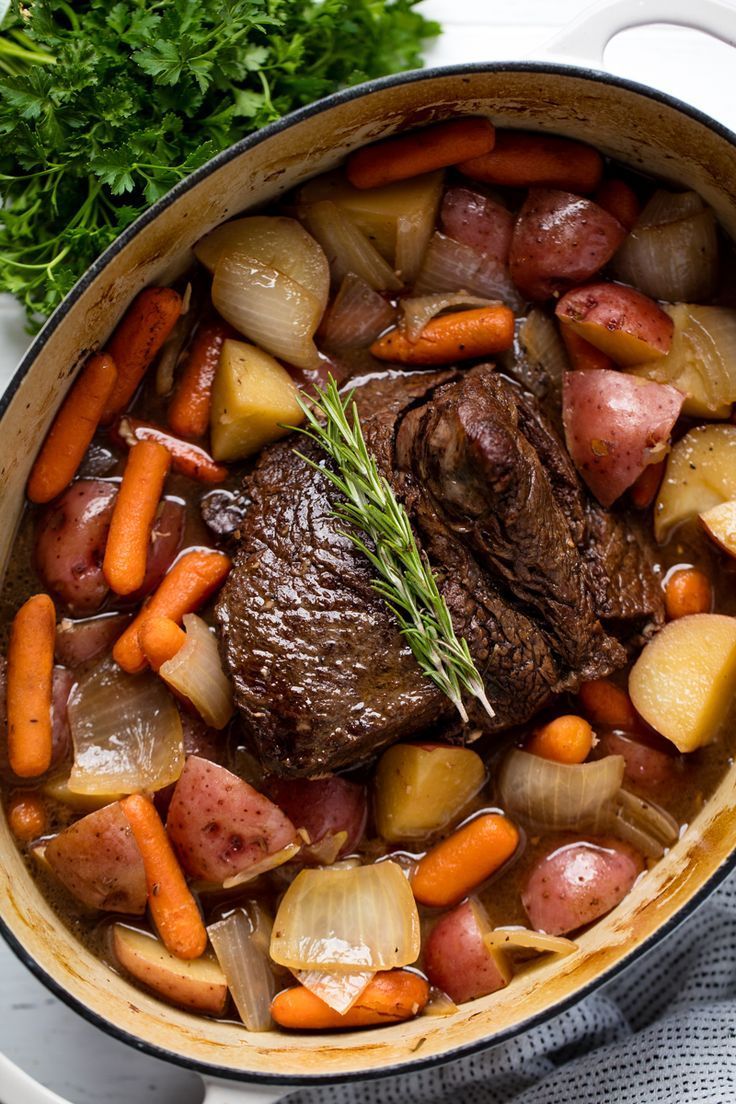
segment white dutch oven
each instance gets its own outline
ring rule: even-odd
[[[658,22],[688,25],[736,45],[736,8],[720,0],[619,0],[590,11],[552,43],[546,61],[478,64],[404,74],[345,91],[294,114],[219,155],[157,203],[96,262],[37,337],[14,378],[0,408],[0,567],[6,564],[31,462],[53,415],[81,363],[107,337],[130,300],[145,284],[167,282],[189,266],[192,244],[219,222],[255,204],[265,204],[306,178],[330,169],[355,147],[407,127],[462,114],[490,116],[497,125],[552,132],[585,140],[629,165],[697,190],[736,239],[736,134],[669,97],[601,72],[603,50],[612,36],[627,27]],[[683,838],[615,911],[582,936],[577,954],[520,974],[505,991],[464,1005],[451,1017],[424,1018],[392,1027],[329,1035],[250,1034],[238,1025],[200,1018],[164,1004],[136,988],[86,951],[57,919],[27,873],[5,823],[0,824],[0,922],[5,937],[24,962],[56,994],[98,1026],[139,1049],[200,1071],[206,1083],[206,1104],[277,1100],[291,1085],[374,1076],[440,1063],[509,1038],[559,1013],[634,960],[690,913],[736,864],[736,769],[734,765]],[[4,1061],[0,1062],[0,1098],[7,1104],[65,1104]]]

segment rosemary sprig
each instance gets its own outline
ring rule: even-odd
[[[343,399],[340,395],[335,381],[330,375],[326,386],[309,402],[299,399],[307,423],[298,430],[322,448],[335,464],[335,471],[299,454],[304,460],[330,480],[345,499],[335,508],[335,515],[351,527],[344,535],[367,557],[377,574],[374,587],[394,613],[421,669],[453,703],[464,721],[469,720],[462,697],[464,691],[476,697],[491,718],[494,712],[486,696],[482,680],[471,656],[466,640],[456,635],[447,606],[440,592],[426,556],[418,547],[406,510],[399,502],[366,446],[356,405],[350,393]]]

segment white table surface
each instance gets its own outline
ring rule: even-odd
[[[88,1024],[55,998],[25,969],[5,945],[0,943],[0,1048],[28,1072],[74,1104],[199,1104],[203,1093],[197,1076],[137,1053]],[[679,28],[655,27],[626,32],[610,43],[605,64],[610,71],[669,91],[736,129],[736,100],[731,79],[733,56],[728,47],[697,33]],[[529,59],[550,36],[588,6],[588,0],[514,0],[505,4],[494,0],[424,0],[424,12],[445,25],[444,37],[429,49],[427,64],[446,64],[493,59]],[[6,384],[27,344],[21,312],[9,296],[0,296],[0,388]],[[694,13],[699,0],[692,0]]]

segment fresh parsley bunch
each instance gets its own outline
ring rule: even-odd
[[[21,298],[32,322],[50,313],[98,254],[150,203],[221,149],[267,123],[342,86],[420,65],[422,41],[439,33],[439,26],[414,11],[417,0],[118,0],[14,0],[0,32],[0,192],[3,204],[0,229],[0,288]]]

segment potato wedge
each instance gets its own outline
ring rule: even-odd
[[[421,838],[444,827],[461,812],[484,784],[486,777],[485,767],[480,757],[470,749],[440,745],[397,744],[388,749],[381,758],[375,776],[375,813],[378,830],[386,840],[395,841]]]
[[[120,965],[137,980],[174,1004],[210,1015],[221,1015],[225,1010],[228,994],[227,982],[223,973],[216,961],[208,956],[188,961],[181,960],[170,954],[158,939],[142,931],[116,923],[113,928],[113,951]]]
[[[438,171],[377,188],[363,190],[355,188],[340,174],[327,174],[307,183],[299,193],[299,205],[308,205],[326,199],[336,204],[369,239],[393,268],[400,268],[406,279],[414,278],[419,267],[415,254],[423,251],[421,240],[426,248],[434,225],[442,192],[443,172]]]
[[[675,528],[714,507],[736,498],[736,425],[709,425],[694,428],[675,444],[670,452],[654,510],[654,527],[656,539],[662,544]]]
[[[731,500],[702,512],[699,516],[702,524],[708,534],[724,552],[736,557],[736,500]]]
[[[287,372],[272,356],[253,345],[233,340],[225,340],[213,386],[211,424],[212,455],[218,460],[242,459],[260,450],[265,445],[289,433],[285,426],[302,424],[304,415],[297,401],[298,389]]]
[[[656,302],[631,287],[610,283],[596,283],[573,289],[561,298],[556,309],[556,314],[562,324],[569,326],[580,336],[609,356],[620,366],[627,367],[659,360],[669,352],[674,328],[672,318],[662,310]]]
[[[680,752],[691,752],[715,739],[732,703],[736,689],[736,618],[705,613],[687,616],[668,623],[645,647],[631,671],[629,679],[629,692],[635,709],[649,725],[672,742]]]

